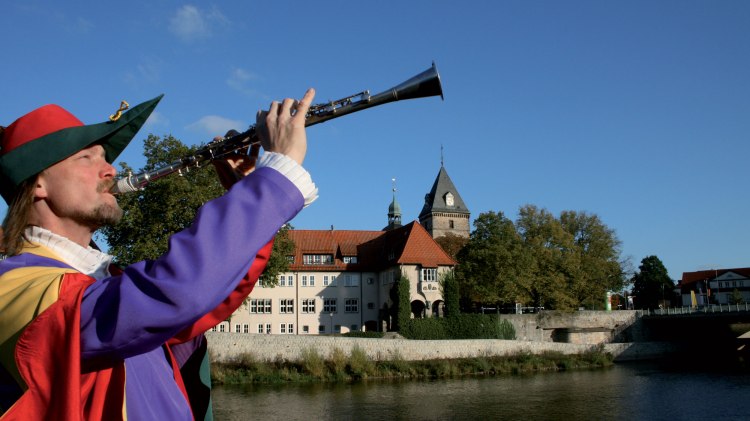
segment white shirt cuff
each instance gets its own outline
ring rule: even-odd
[[[295,161],[287,156],[276,152],[265,152],[259,158],[256,164],[256,168],[267,167],[272,168],[278,171],[287,178],[297,187],[304,197],[304,205],[305,207],[318,198],[318,190],[313,181],[309,173],[300,165]]]

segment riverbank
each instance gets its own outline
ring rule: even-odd
[[[610,367],[614,359],[611,353],[606,352],[603,346],[597,346],[579,354],[565,354],[557,352],[545,352],[538,354],[526,352],[510,356],[480,356],[468,358],[407,361],[399,355],[394,355],[388,360],[373,360],[360,347],[354,347],[349,354],[338,348],[332,349],[328,355],[323,355],[315,349],[308,348],[301,351],[301,357],[296,360],[288,360],[280,358],[268,360],[249,353],[243,354],[234,361],[212,363],[211,370],[213,384],[246,384],[261,383],[265,384],[323,382],[347,382],[368,379],[422,379],[453,378],[465,376],[489,376]]]
[[[463,359],[497,357],[508,357],[527,354],[540,355],[547,353],[569,355],[586,354],[593,346],[603,346],[605,352],[613,356],[614,361],[644,360],[662,358],[673,354],[679,350],[678,345],[670,343],[638,342],[621,343],[589,344],[539,341],[482,339],[464,340],[413,340],[394,338],[357,338],[341,336],[301,335],[272,335],[212,332],[207,334],[212,361],[216,363],[233,363],[249,355],[260,361],[270,362],[282,360],[295,361],[303,359],[305,350],[313,349],[326,358],[333,349],[341,349],[346,355],[350,355],[355,348],[359,349],[372,361],[388,361],[401,359],[405,361],[414,361],[448,359]]]

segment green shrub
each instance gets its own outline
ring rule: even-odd
[[[348,367],[348,370],[351,376],[355,379],[362,379],[366,378],[370,375],[375,374],[375,364],[359,346],[354,346],[351,351]]]
[[[515,329],[510,322],[496,315],[474,314],[459,314],[452,317],[442,318],[411,319],[406,323],[402,323],[400,334],[408,339],[431,340],[454,339],[515,339]]]

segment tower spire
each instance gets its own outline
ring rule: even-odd
[[[443,145],[441,142],[441,168],[444,167],[444,156],[443,149]]]

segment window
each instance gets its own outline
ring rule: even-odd
[[[235,324],[235,333],[240,333],[241,331],[241,325],[239,324]]]
[[[327,254],[304,254],[303,257],[303,265],[328,265],[333,264],[333,255]]]
[[[343,256],[343,263],[348,264],[355,264],[359,261],[357,261],[357,256]]]
[[[219,325],[219,332],[225,332],[225,326],[223,323]]]
[[[323,325],[319,325],[318,332],[319,333],[325,333],[325,326]]]
[[[437,281],[437,269],[435,268],[424,268],[426,269],[422,269],[421,274],[423,283],[424,282],[432,282]]]
[[[303,329],[303,333],[308,334],[309,334],[309,327],[308,325],[304,325],[302,331]]]
[[[269,323],[270,324],[266,324],[266,334],[271,334],[271,324]]]
[[[323,277],[323,284],[324,286],[328,286],[329,284],[329,276],[325,275]]]
[[[334,328],[334,332],[339,333],[341,332],[341,326],[339,325],[335,325]]]
[[[262,324],[258,324],[258,329],[257,333],[262,334],[264,333],[264,325]]]
[[[302,302],[302,313],[315,313],[315,299],[303,299]]]
[[[307,285],[307,276],[305,275],[304,274],[301,278],[301,286],[306,287]]]
[[[374,310],[374,303],[372,302],[368,302],[368,309],[372,310],[373,308]]]
[[[272,312],[272,308],[271,299],[251,299],[250,304],[250,313],[255,314],[269,314]]]
[[[288,264],[294,264],[295,260],[295,256],[293,255],[289,255],[285,257],[288,259],[286,260],[290,263]]]
[[[351,331],[357,331],[358,329],[358,325],[354,324],[355,325],[351,325]]]
[[[287,324],[285,323],[281,323],[280,326],[280,334],[294,334],[294,324],[292,323]]]
[[[249,324],[243,324],[243,333],[249,333]]]
[[[335,286],[336,275],[332,275],[331,276],[325,275],[323,278],[323,285],[326,286]]]
[[[349,274],[345,275],[345,286],[350,287],[355,287],[359,286],[359,278],[354,275]]]
[[[213,332],[217,332],[217,327],[215,326],[211,328],[212,333]]]
[[[450,229],[454,229],[454,222],[453,220],[449,220],[449,227]]]
[[[279,278],[279,286],[284,287],[289,286],[287,287],[291,287],[294,286],[293,275],[289,275],[285,276],[286,275],[281,275]]]
[[[284,314],[290,314],[294,313],[294,300],[292,299],[280,299],[280,304],[279,313]]]
[[[315,277],[314,275],[310,275],[309,280],[309,286],[315,286]]]
[[[337,299],[335,298],[324,298],[324,313],[328,314],[337,312]]]
[[[358,311],[358,299],[354,298],[347,298],[345,302],[345,312],[350,313],[357,313]]]

